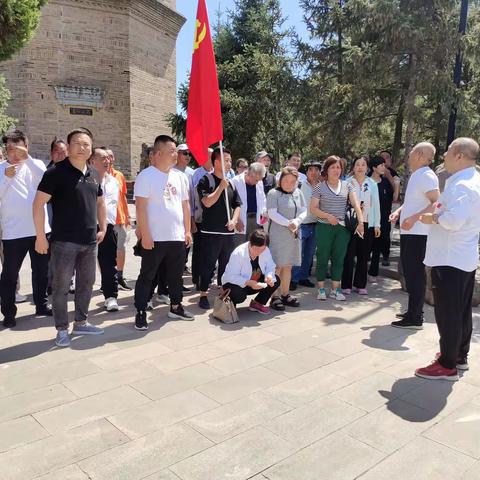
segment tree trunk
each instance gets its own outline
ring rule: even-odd
[[[435,130],[434,145],[436,149],[435,160],[435,167],[441,163],[441,149],[442,147],[440,143],[442,136],[442,115],[441,104],[438,104],[436,109],[435,116]]]
[[[415,54],[411,54],[409,68],[409,80],[407,94],[405,103],[406,117],[406,127],[405,142],[404,163],[407,168],[408,166],[408,159],[410,152],[413,148],[415,120],[415,105],[417,90],[416,80],[417,74],[417,59]]]
[[[392,158],[393,166],[396,167],[400,162],[400,150],[402,145],[403,131],[403,127],[405,107],[405,96],[402,92],[400,98],[396,118],[395,126],[394,139],[392,151]]]

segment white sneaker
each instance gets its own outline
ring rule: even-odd
[[[318,289],[317,300],[327,301],[327,297],[326,292],[324,288],[320,288]]]
[[[153,300],[151,300],[147,302],[146,310],[148,311],[152,311],[154,309],[154,305]]]
[[[157,300],[158,302],[166,305],[170,305],[170,301],[169,296],[168,296],[164,294],[157,294]]]
[[[120,310],[117,302],[117,299],[113,297],[112,297],[105,299],[104,305],[107,311],[112,312]]]
[[[345,295],[342,293],[341,289],[337,288],[336,290],[332,290],[330,293],[329,297],[336,300],[337,301],[345,301],[346,299]]]
[[[15,298],[15,303],[22,303],[26,302],[27,298],[27,296],[16,293]]]

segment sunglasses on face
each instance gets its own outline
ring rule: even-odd
[[[191,152],[187,151],[181,151],[177,152],[180,153],[185,156],[191,156]]]

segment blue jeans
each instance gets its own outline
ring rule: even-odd
[[[308,279],[310,275],[310,269],[312,265],[316,246],[315,234],[316,222],[311,224],[302,224],[301,227],[302,252],[301,257],[301,266],[295,266],[292,270],[292,282],[297,282]]]

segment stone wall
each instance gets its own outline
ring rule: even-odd
[[[127,175],[136,174],[140,160],[142,143],[152,141],[156,134],[168,132],[164,119],[166,113],[175,111],[176,74],[175,41],[184,19],[174,11],[176,1],[141,0],[50,0],[43,9],[39,27],[32,41],[12,59],[0,65],[0,70],[5,76],[13,97],[8,113],[18,119],[18,127],[24,129],[30,137],[32,154],[46,160],[49,154],[49,145],[54,136],[63,137],[74,127],[85,126],[93,131],[96,145],[110,145],[116,153],[118,164]]]

